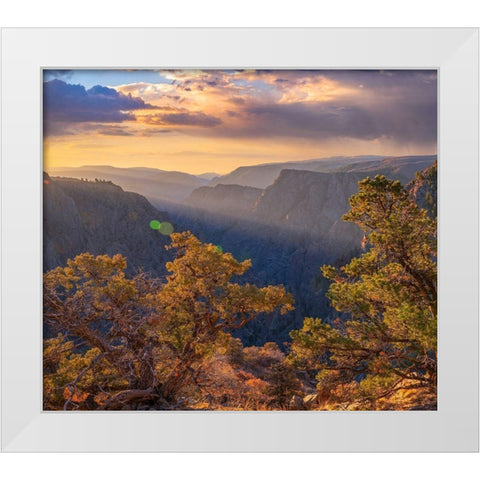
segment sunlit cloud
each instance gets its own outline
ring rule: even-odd
[[[196,113],[180,113],[148,115],[138,120],[151,124],[185,126],[201,125],[222,127],[205,131],[204,135],[235,138],[248,137],[348,138],[371,139],[390,138],[399,142],[407,140],[413,141],[436,142],[436,75],[429,72],[410,72],[290,71],[205,72],[169,72],[166,76],[171,80],[171,84],[149,85],[145,83],[118,87],[119,91],[145,98],[162,109],[183,109],[187,107]],[[186,133],[197,136],[198,132],[185,129]]]

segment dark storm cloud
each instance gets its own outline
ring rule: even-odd
[[[323,78],[335,81],[339,87],[348,88],[350,93],[324,101],[264,102],[243,97],[231,98],[231,102],[245,119],[243,126],[235,131],[222,128],[218,132],[226,136],[243,137],[263,137],[286,136],[317,139],[349,138],[363,140],[372,140],[380,138],[388,138],[397,142],[436,143],[437,136],[437,77],[435,71],[300,71],[269,71],[269,77],[271,82],[287,93],[297,86],[308,85],[316,79]],[[253,75],[261,77],[260,72]]]
[[[320,73],[326,78],[340,81],[343,85],[352,85],[363,84],[371,88],[391,88],[395,89],[402,88],[411,88],[415,89],[427,85],[436,85],[437,75],[435,70],[327,70]]]
[[[73,124],[86,122],[119,123],[137,118],[130,111],[155,108],[151,105],[146,103],[140,98],[118,92],[114,89],[97,85],[88,90],[81,85],[73,85],[57,79],[43,83],[44,130],[46,134],[62,134],[68,124]]]
[[[276,104],[263,106],[254,106],[245,110],[248,116],[253,119],[247,135],[268,136],[284,135],[311,138],[325,139],[331,137],[348,137],[357,139],[370,140],[382,137],[387,137],[401,141],[435,142],[437,133],[436,123],[436,105],[426,104],[408,104],[386,105],[382,108],[346,104],[333,102],[311,103]]]

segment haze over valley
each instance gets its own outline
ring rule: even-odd
[[[243,281],[260,285],[283,284],[296,298],[296,310],[284,316],[275,314],[266,319],[262,317],[245,327],[239,334],[245,343],[260,345],[268,341],[285,342],[291,329],[299,327],[305,316],[316,315],[329,319],[336,315],[324,296],[328,284],[319,271],[323,264],[343,263],[360,252],[363,234],[358,227],[340,219],[349,209],[348,199],[358,191],[358,182],[368,175],[384,174],[405,184],[413,180],[417,171],[425,170],[433,164],[436,156],[403,157],[338,157],[291,163],[240,167],[229,174],[208,179],[179,172],[164,172],[156,169],[142,168],[123,169],[104,166],[51,169],[51,184],[45,189],[44,204],[45,240],[44,269],[48,270],[86,250],[94,254],[124,254],[127,258],[130,271],[140,268],[158,275],[165,275],[164,263],[171,258],[164,247],[168,239],[149,228],[151,219],[171,222],[175,231],[190,231],[202,241],[220,246],[239,260],[252,259],[252,268],[243,276]],[[271,181],[264,189],[250,184],[262,185]],[[222,183],[236,180],[242,183]]]

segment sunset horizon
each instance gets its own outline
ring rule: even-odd
[[[76,165],[74,166],[70,165],[44,166],[44,170],[48,173],[60,170],[75,169],[100,168],[131,169],[135,169],[156,170],[171,173],[182,173],[195,176],[210,175],[216,174],[220,176],[229,174],[243,167],[255,166],[256,167],[296,163],[300,164],[314,161],[318,161],[334,159],[349,158],[375,157],[382,159],[405,157],[431,157],[436,156],[436,153],[426,153],[419,155],[370,155],[334,155],[327,157],[312,158],[297,160],[273,161],[269,162],[258,163],[247,165],[240,164],[232,169],[222,172],[210,170],[211,171],[203,170],[196,172],[185,171],[180,168],[174,169],[170,169],[144,165],[124,166],[97,163]]]

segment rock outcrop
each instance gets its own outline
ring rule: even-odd
[[[417,173],[414,179],[407,186],[412,197],[419,207],[427,210],[427,211],[432,218],[437,218],[437,161],[433,165],[422,171]]]

